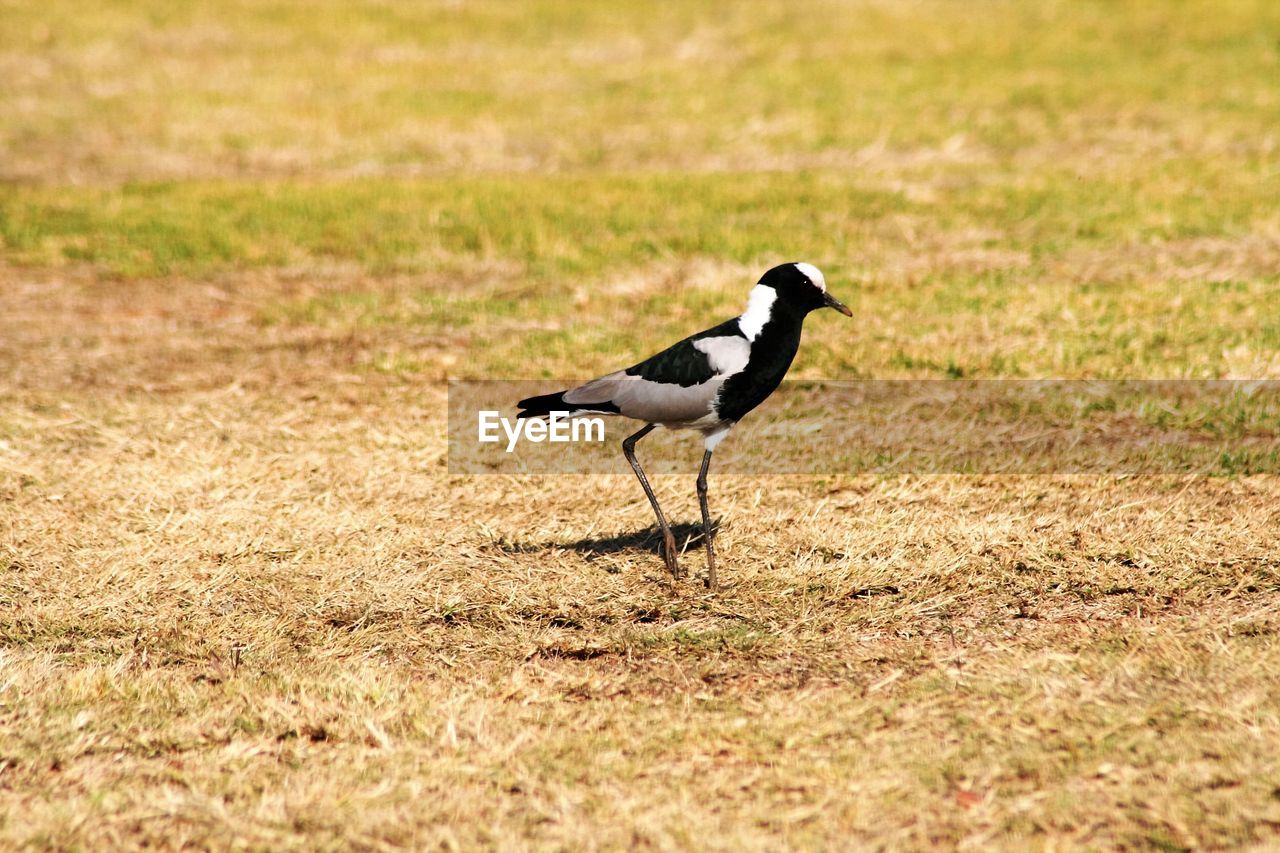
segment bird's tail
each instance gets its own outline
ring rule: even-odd
[[[531,397],[522,400],[517,404],[520,410],[517,415],[518,419],[549,416],[552,411],[559,412],[570,411],[574,408],[563,400],[565,391]]]
[[[564,399],[569,390],[526,398],[517,404],[520,410],[517,415],[518,419],[549,416],[553,412],[563,412],[571,416],[587,414],[620,414],[618,406],[611,402],[585,403],[571,403]]]

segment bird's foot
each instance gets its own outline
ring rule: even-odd
[[[679,580],[683,577],[681,568],[674,552],[669,552],[664,557],[667,570],[670,572],[673,580]]]
[[[679,566],[678,557],[679,552],[677,548],[674,536],[669,533],[664,535],[663,555],[666,566],[672,576],[673,580],[677,580],[681,578],[681,571]]]
[[[716,555],[713,540],[714,532],[709,523],[704,518],[704,536],[707,560],[707,573],[704,579],[706,589],[711,592],[716,592],[719,588],[717,576],[717,566]]]

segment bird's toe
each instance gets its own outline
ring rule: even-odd
[[[668,569],[674,578],[679,579],[681,576],[678,558],[679,553],[673,536],[665,536],[662,550],[664,559]]]

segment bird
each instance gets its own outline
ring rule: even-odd
[[[519,401],[517,419],[551,416],[615,415],[643,422],[643,427],[622,441],[623,452],[648,498],[663,536],[663,558],[674,582],[681,577],[675,538],[635,452],[636,443],[659,426],[675,430],[695,430],[703,435],[704,455],[696,483],[707,558],[706,588],[718,588],[713,534],[708,503],[708,473],[713,452],[742,418],[765,401],[780,384],[798,351],[804,319],[815,309],[831,308],[851,318],[852,311],[827,291],[825,279],[819,268],[807,262],[790,262],[769,268],[750,291],[745,311],[739,316],[687,337],[641,362],[563,391],[530,397]]]

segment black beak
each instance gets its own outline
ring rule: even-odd
[[[823,298],[825,307],[829,307],[834,309],[848,317],[852,317],[853,313],[849,308],[829,293],[824,292]]]

